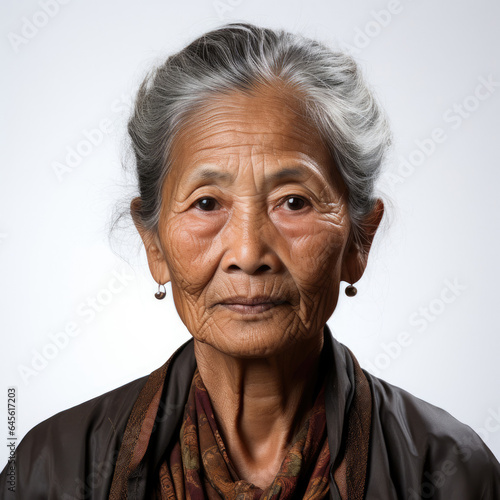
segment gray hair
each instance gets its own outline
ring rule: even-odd
[[[374,189],[387,151],[392,142],[391,134],[385,114],[365,82],[360,69],[353,58],[343,51],[331,49],[320,42],[282,30],[274,30],[247,23],[228,23],[201,36],[176,53],[167,58],[164,63],[150,71],[140,86],[128,125],[128,130],[135,159],[141,205],[139,219],[144,228],[156,232],[158,228],[162,187],[171,166],[171,152],[174,139],[191,113],[212,97],[236,90],[247,92],[262,84],[284,83],[300,100],[306,113],[323,138],[348,189],[348,209],[354,238],[359,244],[363,239],[362,221],[373,210],[376,199]]]

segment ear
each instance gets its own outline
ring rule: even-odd
[[[384,205],[381,199],[378,198],[372,211],[367,215],[362,224],[361,231],[361,242],[356,242],[351,231],[344,255],[341,276],[341,280],[352,284],[357,282],[362,276],[367,265],[369,252],[376,232],[382,219],[384,212]]]
[[[150,271],[154,279],[157,283],[164,284],[171,280],[170,274],[164,254],[157,234],[149,230],[145,229],[141,221],[140,215],[141,205],[141,198],[137,197],[132,200],[130,207],[132,218],[144,244],[147,256]]]

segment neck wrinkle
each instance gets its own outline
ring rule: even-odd
[[[290,355],[270,360],[240,360],[229,358],[209,346],[197,344],[195,339],[195,352],[199,372],[208,393],[222,437],[234,462],[237,469],[245,464],[257,468],[263,463],[269,463],[273,469],[277,469],[311,408],[320,389],[322,380],[318,368],[325,338],[323,333],[316,344],[305,351],[303,346]],[[220,369],[214,370],[215,365]]]

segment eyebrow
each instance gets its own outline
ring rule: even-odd
[[[195,172],[190,180],[196,182],[200,180],[219,180],[227,184],[231,183],[235,177],[230,173],[212,169],[205,167]],[[299,178],[303,177],[305,173],[313,170],[306,166],[301,166],[299,167],[287,167],[266,177],[266,184],[272,184],[277,181],[287,178]]]
[[[220,180],[226,183],[232,182],[233,176],[229,173],[211,169],[209,168],[204,168],[199,170],[190,178],[194,181],[203,180]]]
[[[304,170],[310,170],[306,167],[289,167],[281,170],[273,174],[268,178],[268,182],[272,182],[278,180],[290,177],[301,177],[305,174]]]

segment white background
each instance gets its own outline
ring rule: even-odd
[[[498,320],[498,218],[500,85],[493,83],[489,91],[480,86],[481,78],[500,83],[499,3],[491,1],[367,0],[352,2],[305,0],[199,0],[188,2],[71,0],[44,16],[41,1],[3,0],[0,10],[2,71],[2,155],[0,193],[1,350],[0,436],[7,437],[6,409],[7,387],[18,387],[17,432],[19,437],[47,417],[146,374],[160,366],[190,335],[178,318],[170,296],[161,302],[154,299],[155,286],[133,227],[117,235],[114,246],[122,257],[112,251],[107,234],[113,208],[131,192],[122,171],[123,143],[130,99],[148,68],[204,32],[232,19],[288,29],[349,49],[358,60],[389,115],[395,136],[395,149],[381,185],[389,216],[376,238],[369,265],[354,299],[342,295],[329,324],[337,339],[351,348],[365,369],[446,410],[477,431],[500,459],[500,342]],[[56,175],[55,164],[67,165],[68,148],[81,148],[86,133],[104,124],[109,126],[76,166]],[[442,129],[440,143],[429,144],[436,128]],[[418,153],[417,141],[427,141],[427,153]],[[403,170],[404,159],[414,161],[414,171]],[[0,446],[1,468],[7,459],[6,446]],[[64,332],[74,324],[78,329],[71,338]],[[101,310],[88,313],[91,301]],[[462,117],[455,105],[465,106]]]

